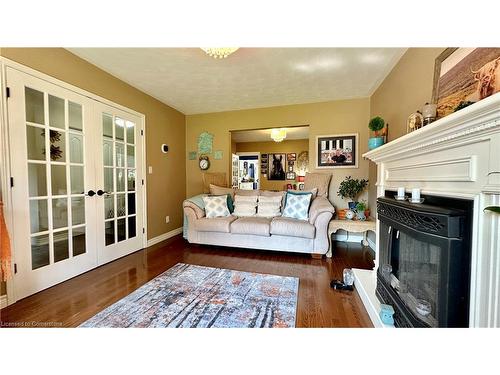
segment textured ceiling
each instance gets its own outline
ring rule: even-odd
[[[137,88],[186,114],[192,114],[316,102],[370,96],[406,50],[399,48],[241,48],[226,59],[214,59],[208,56],[199,48],[69,48],[73,53]]]
[[[272,141],[270,136],[271,132],[271,129],[258,129],[260,130],[255,130],[235,131],[231,132],[232,141],[237,143],[250,142],[261,142]],[[285,140],[289,140],[308,139],[309,135],[309,126],[302,126],[298,127],[281,128],[286,130],[287,136]]]

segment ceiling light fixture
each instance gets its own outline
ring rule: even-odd
[[[212,47],[206,48],[201,47],[202,50],[208,55],[216,59],[219,59],[226,58],[233,53],[239,49],[238,47],[230,47],[216,48]]]
[[[271,129],[271,139],[272,139],[276,142],[280,142],[284,140],[285,139],[287,134],[285,129]]]

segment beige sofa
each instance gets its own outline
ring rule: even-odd
[[[329,248],[328,225],[335,211],[328,199],[324,197],[316,197],[311,203],[308,221],[279,217],[272,218],[252,217],[242,217],[230,216],[218,218],[205,218],[205,211],[193,203],[187,200],[183,202],[183,209],[188,221],[187,234],[187,240],[191,243],[268,250],[286,251],[322,255],[327,254]]]

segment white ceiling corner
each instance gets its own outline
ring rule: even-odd
[[[69,51],[133,86],[188,115],[193,114],[297,104],[366,97],[371,95],[405,52],[405,48],[241,48],[226,59],[214,59],[208,56],[199,48],[70,48]]]

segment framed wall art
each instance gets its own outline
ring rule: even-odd
[[[358,133],[353,134],[330,135],[316,136],[316,168],[358,168],[357,158],[358,146]]]
[[[286,154],[282,153],[275,153],[273,154],[269,154],[268,159],[268,180],[285,180],[286,175],[285,166]]]
[[[448,48],[436,58],[435,65],[432,103],[437,104],[437,118],[441,118],[459,109],[488,97],[500,91],[500,48]]]

